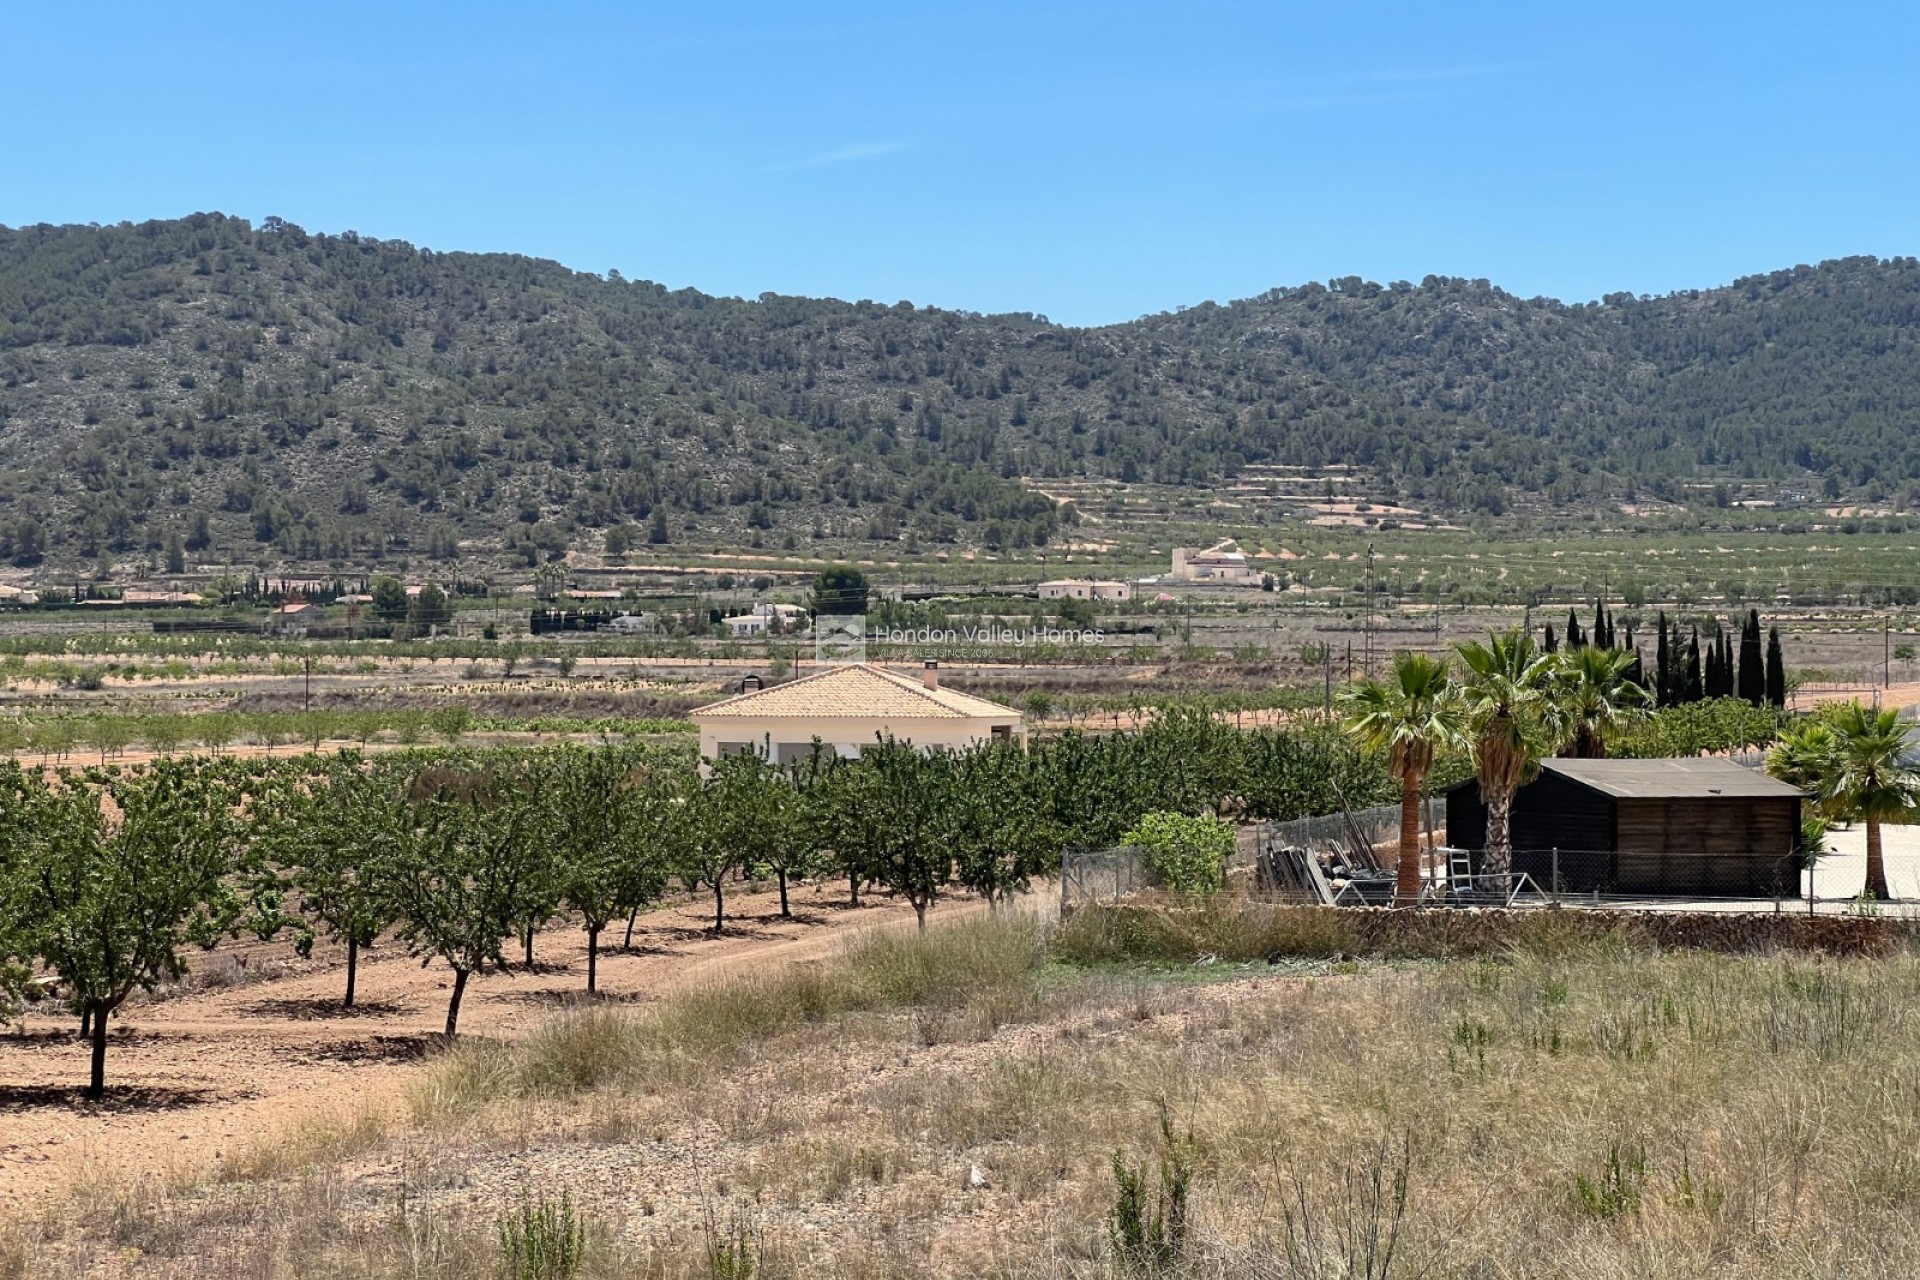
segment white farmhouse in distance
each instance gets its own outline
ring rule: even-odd
[[[1126,601],[1132,597],[1132,586],[1126,582],[1089,579],[1063,579],[1041,582],[1038,588],[1039,598],[1043,600],[1071,599],[1109,601]]]
[[[919,680],[870,663],[840,664],[786,683],[761,688],[757,677],[747,677],[742,693],[694,712],[690,718],[699,726],[703,758],[716,759],[748,750],[763,751],[775,764],[803,761],[811,754],[815,738],[842,758],[853,758],[885,736],[924,750],[958,750],[994,740],[1026,741],[1026,729],[1020,713],[1003,705],[940,686],[937,664],[929,662]]]
[[[1204,551],[1192,548],[1175,548],[1172,552],[1171,575],[1177,581],[1204,582],[1226,585],[1240,585],[1259,586],[1263,576],[1262,572],[1250,565],[1245,555],[1237,550],[1225,550],[1226,542]]]

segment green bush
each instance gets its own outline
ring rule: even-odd
[[[1232,824],[1222,819],[1161,811],[1144,814],[1132,829],[1122,836],[1122,844],[1141,850],[1156,881],[1173,891],[1193,899],[1215,893],[1223,886],[1225,862],[1235,850],[1235,833]]]
[[[586,1243],[585,1225],[577,1215],[565,1193],[557,1204],[543,1197],[536,1203],[523,1199],[517,1211],[502,1216],[496,1224],[501,1248],[501,1273],[504,1280],[571,1280],[582,1270]]]

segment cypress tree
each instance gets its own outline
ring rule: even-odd
[[[1742,635],[1738,676],[1738,695],[1754,706],[1763,705],[1766,699],[1766,682],[1760,621],[1756,610],[1750,610]]]
[[[1548,623],[1544,626],[1543,639],[1543,651],[1550,654],[1557,652],[1558,645],[1555,630],[1552,624]]]
[[[1611,644],[1608,634],[1607,621],[1604,603],[1596,597],[1594,608],[1594,619],[1591,642],[1594,647],[1609,648]]]
[[[1775,708],[1784,708],[1786,704],[1786,678],[1778,628],[1770,627],[1766,659],[1766,699]]]
[[[1658,635],[1656,651],[1655,694],[1657,705],[1661,707],[1673,705],[1672,660],[1670,649],[1668,623],[1663,610],[1658,616]]]
[[[1697,625],[1692,631],[1689,642],[1684,700],[1688,702],[1699,702],[1703,696],[1701,656],[1698,641]]]
[[[1582,634],[1576,612],[1570,608],[1567,622],[1566,637],[1566,645],[1570,651],[1585,647],[1587,638]]]

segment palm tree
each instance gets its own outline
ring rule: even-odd
[[[1396,654],[1390,679],[1384,682],[1364,678],[1341,692],[1347,710],[1346,731],[1368,749],[1387,753],[1390,771],[1400,784],[1402,794],[1395,899],[1398,904],[1416,901],[1422,879],[1419,848],[1420,803],[1426,779],[1438,750],[1461,739],[1459,706],[1445,660],[1418,653]]]
[[[1809,718],[1785,725],[1766,754],[1765,767],[1768,774],[1807,793],[1808,803],[1801,820],[1800,839],[1801,867],[1811,866],[1826,849],[1825,836],[1829,825],[1842,817],[1836,810],[1834,787],[1840,775],[1839,740],[1831,726],[1820,718]]]
[[[1920,774],[1907,761],[1905,735],[1895,710],[1873,710],[1855,701],[1832,710],[1825,726],[1807,725],[1785,734],[1768,755],[1769,771],[1809,792],[1818,810],[1837,819],[1863,821],[1866,831],[1866,893],[1880,902],[1891,898],[1884,862],[1881,823],[1908,817],[1920,803]],[[1827,728],[1825,736],[1815,730]]]
[[[1648,691],[1629,677],[1635,661],[1634,653],[1588,647],[1557,654],[1557,669],[1549,705],[1552,726],[1561,756],[1586,759],[1605,759],[1608,737],[1646,716],[1651,697]]]
[[[1469,642],[1456,646],[1465,674],[1460,687],[1465,736],[1471,746],[1480,793],[1487,810],[1485,859],[1482,870],[1503,890],[1509,884],[1512,865],[1511,814],[1515,793],[1538,772],[1539,760],[1552,743],[1550,693],[1558,663],[1556,657],[1537,650],[1528,634],[1515,629],[1489,635],[1488,643]],[[1586,647],[1575,653],[1596,652]]]
[[[1831,725],[1820,718],[1808,718],[1784,726],[1766,754],[1765,768],[1770,775],[1807,793],[1812,811],[1817,816],[1836,819],[1834,787],[1840,773],[1840,742]]]

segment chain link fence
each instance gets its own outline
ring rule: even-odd
[[[1422,901],[1438,905],[1573,905],[1670,908],[1691,903],[1748,910],[1807,902],[1821,887],[1819,865],[1809,868],[1797,852],[1786,855],[1713,853],[1695,850],[1516,848],[1507,876],[1491,875],[1483,852],[1449,848],[1433,808],[1422,806]],[[1383,806],[1352,812],[1240,827],[1237,847],[1226,868],[1227,888],[1234,895],[1251,900],[1352,905],[1383,904],[1392,901],[1400,814],[1399,806]],[[1066,913],[1084,904],[1113,903],[1161,889],[1140,849],[1066,850],[1062,866],[1062,908]]]
[[[1399,837],[1400,807],[1391,804],[1338,814],[1240,826],[1236,850],[1225,867],[1228,888],[1239,894],[1273,900],[1330,902],[1348,883],[1387,883],[1389,895],[1394,851]],[[1062,909],[1070,913],[1077,905],[1115,902],[1165,887],[1157,884],[1142,850],[1123,846],[1089,850],[1065,850],[1062,859]],[[1422,806],[1422,846],[1438,848],[1445,840],[1430,824],[1444,815],[1437,804]]]

